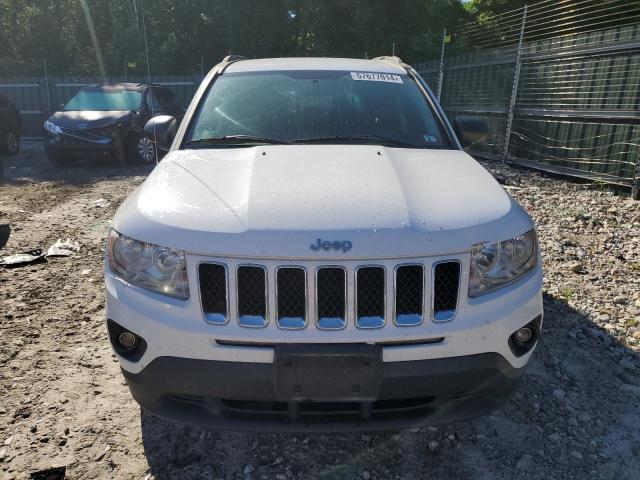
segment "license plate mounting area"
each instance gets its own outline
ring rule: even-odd
[[[333,345],[285,344],[276,347],[274,360],[275,374],[275,392],[277,400],[286,402],[305,401],[330,402],[334,401],[357,402],[370,402],[378,399],[382,378],[382,350],[380,346],[362,344],[354,345]]]

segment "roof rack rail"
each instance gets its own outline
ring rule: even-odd
[[[396,64],[398,65],[402,65],[405,63],[400,57],[396,56],[381,56],[371,59],[374,60],[383,61],[383,62]]]
[[[247,58],[243,56],[239,55],[229,55],[225,57],[222,62],[225,63],[233,62],[241,60],[247,60]]]

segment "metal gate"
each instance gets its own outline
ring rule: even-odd
[[[477,115],[487,117],[490,125],[490,138],[486,143],[472,146],[471,152],[477,156],[500,160],[548,171],[632,187],[634,198],[640,197],[640,3],[636,0],[562,0],[541,2],[463,26],[450,34],[443,32],[441,58],[417,65],[417,69],[440,95],[443,106],[452,119],[460,115]]]

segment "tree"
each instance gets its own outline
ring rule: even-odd
[[[309,55],[355,57],[389,55],[394,51],[409,62],[426,59],[438,52],[442,29],[470,15],[459,0],[236,0],[38,0],[0,0],[0,75],[42,74],[42,59],[48,59],[50,74],[122,75],[126,71],[131,74],[146,74],[146,49],[152,74],[185,73],[199,70],[203,56],[208,67],[230,53],[254,57]],[[145,28],[147,35],[146,48],[144,34]]]

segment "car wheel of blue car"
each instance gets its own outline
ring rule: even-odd
[[[155,146],[146,136],[142,135],[137,139],[136,146],[136,150],[139,160],[144,163],[150,163],[155,162],[156,154]]]

